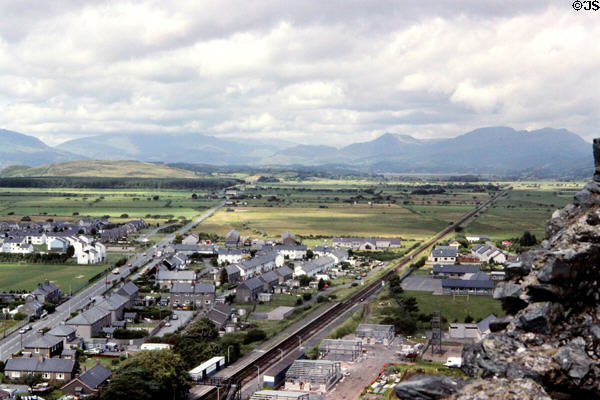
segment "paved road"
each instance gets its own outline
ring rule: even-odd
[[[105,278],[93,284],[75,295],[70,299],[56,308],[56,311],[45,318],[30,324],[33,328],[22,335],[16,331],[0,341],[0,360],[7,360],[11,354],[18,352],[21,348],[21,340],[25,340],[37,334],[38,330],[46,327],[50,328],[54,327],[67,320],[71,312],[81,309],[88,304],[91,298],[101,295],[114,286],[122,278],[129,277],[132,268],[136,267],[140,268],[152,260],[158,249],[165,247],[172,242],[178,232],[180,235],[185,233],[212,215],[225,204],[222,201],[220,204],[210,209],[174,233],[169,235],[152,247],[135,255],[134,257],[128,260],[128,264],[120,268],[120,274],[110,274]],[[140,270],[130,278],[135,279],[141,272]]]

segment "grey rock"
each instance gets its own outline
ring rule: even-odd
[[[515,319],[515,325],[525,331],[530,332],[548,334],[552,332],[552,323],[557,320],[562,309],[559,303],[553,303],[549,302],[541,302],[533,303],[528,306],[521,313],[519,317]]]
[[[582,379],[589,373],[592,361],[582,349],[571,346],[565,346],[558,351],[553,358],[559,365],[561,370],[566,373],[569,377],[577,379]]]
[[[517,298],[521,295],[522,291],[521,285],[509,282],[499,282],[493,293],[494,299]]]
[[[394,389],[397,396],[401,399],[431,400],[444,398],[456,393],[465,386],[467,382],[459,378],[446,376],[434,375],[416,375],[400,383]]]
[[[600,217],[596,212],[589,214],[586,219],[586,222],[588,225],[595,226],[599,224],[600,224]]]
[[[590,333],[597,339],[600,340],[600,325],[593,325],[590,329]]]
[[[537,273],[538,280],[542,282],[550,282],[558,280],[569,279],[574,278],[574,273],[571,268],[571,266],[562,260],[555,257],[551,257]]]
[[[600,182],[600,138],[595,138],[593,141],[593,151],[595,167],[594,177],[594,181],[599,182]]]
[[[529,285],[527,288],[527,292],[530,301],[537,302],[556,301],[560,300],[563,295],[561,288],[557,286],[550,284],[538,284],[534,285]]]
[[[574,204],[577,206],[588,203],[588,201],[592,198],[592,194],[589,190],[585,189],[584,189],[580,191],[574,196]]]
[[[517,379],[511,380],[503,378],[488,380],[481,379],[470,382],[458,393],[450,397],[451,400],[482,400],[486,399],[505,400],[551,400],[551,398],[541,385],[530,379]]]

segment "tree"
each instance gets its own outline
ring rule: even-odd
[[[523,235],[519,240],[519,244],[524,247],[528,247],[533,246],[537,244],[537,238],[532,234],[528,231],[525,231]]]
[[[308,249],[306,254],[306,258],[309,259],[313,259],[314,257],[314,253],[312,249]]]
[[[187,399],[190,384],[186,369],[181,357],[170,350],[156,350],[154,351],[143,351],[124,363],[113,375],[109,384],[102,394],[101,399],[106,400],[119,398],[130,399],[173,399],[180,400]]]
[[[125,213],[121,214],[120,218],[129,218],[129,215]]]
[[[228,275],[227,271],[225,267],[224,266],[221,270],[220,275],[220,281],[221,285],[224,285],[228,283]]]
[[[194,192],[191,196],[192,199],[196,200],[198,199],[198,195],[195,193]]]
[[[301,275],[299,278],[299,280],[300,286],[304,287],[308,286],[312,279],[309,276],[305,275]]]
[[[31,220],[32,219],[28,216],[23,216],[21,219],[22,222],[30,222]]]
[[[266,339],[266,334],[263,330],[257,329],[253,329],[249,331],[248,331],[244,340],[244,344],[248,344]]]
[[[326,284],[324,280],[321,277],[318,282],[318,289],[319,291],[324,289]]]
[[[412,314],[414,313],[418,313],[419,309],[417,303],[417,301],[415,297],[407,297],[402,300],[402,305],[405,311]]]
[[[74,256],[75,252],[74,246],[70,245],[67,247],[66,254],[68,258],[70,258]]]
[[[469,314],[465,317],[464,322],[467,323],[472,323],[474,320],[474,318]]]

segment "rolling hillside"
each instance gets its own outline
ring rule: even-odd
[[[133,161],[99,161],[88,160],[84,161],[75,161],[42,166],[29,168],[20,166],[6,168],[0,172],[0,177],[97,177],[120,178],[193,178],[197,177],[194,172],[158,164]]]

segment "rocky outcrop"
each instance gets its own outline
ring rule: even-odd
[[[416,375],[398,384],[395,388],[396,395],[401,399],[430,400],[439,399],[457,392],[468,383],[460,378],[438,375]]]

